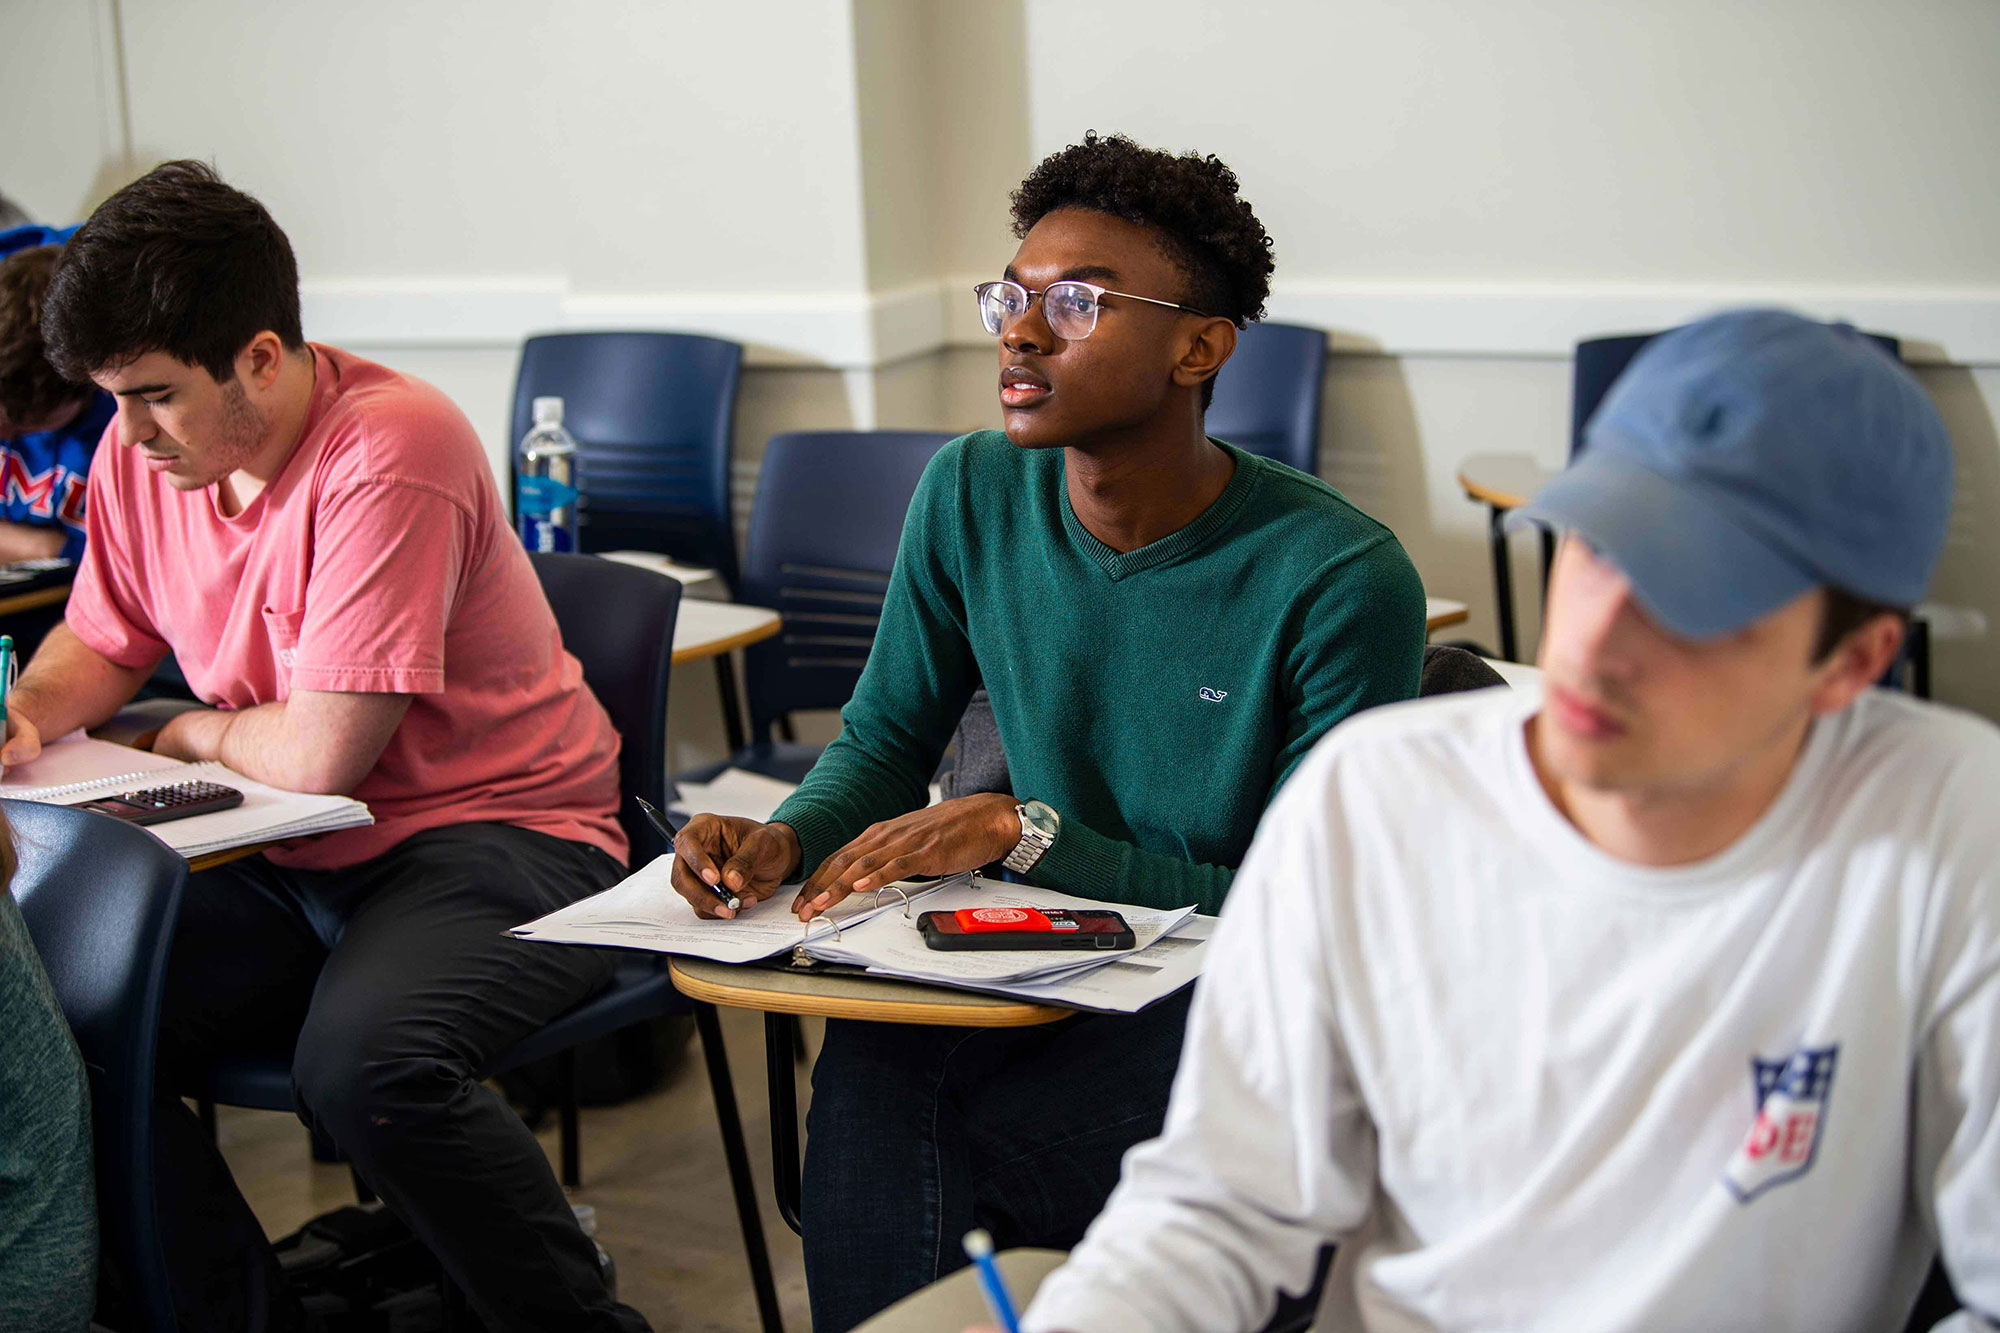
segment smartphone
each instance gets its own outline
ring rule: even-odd
[[[1123,950],[1135,947],[1135,934],[1120,913],[1110,910],[1046,910],[1001,906],[945,911],[926,911],[919,916],[918,925],[928,947],[935,950]]]
[[[242,791],[223,785],[200,781],[190,781],[162,787],[124,793],[82,803],[77,807],[112,816],[133,824],[149,825],[240,806],[244,799]]]

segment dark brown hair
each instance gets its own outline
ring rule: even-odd
[[[1877,616],[1885,614],[1896,616],[1907,625],[1910,613],[1907,609],[1874,602],[1841,589],[1827,587],[1823,601],[1820,628],[1811,659],[1814,665],[1824,662],[1840,645],[1846,637]]]
[[[232,378],[236,356],[260,331],[274,331],[287,349],[303,348],[296,261],[287,237],[259,202],[224,182],[212,167],[192,160],[165,162],[107,199],[67,243],[43,310],[42,329],[51,362],[68,378],[83,382],[95,371],[118,367],[155,350],[204,369],[217,382]]]
[[[18,432],[22,423],[51,417],[63,409],[80,403],[87,395],[61,375],[47,359],[39,323],[51,279],[61,257],[61,246],[47,245],[20,251],[0,261],[0,417],[6,432]]]

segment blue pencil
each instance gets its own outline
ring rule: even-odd
[[[1021,1327],[1003,1278],[994,1259],[994,1246],[990,1234],[983,1229],[974,1229],[966,1234],[963,1241],[965,1252],[977,1267],[984,1295],[995,1319],[1005,1333],[1021,1333]]]

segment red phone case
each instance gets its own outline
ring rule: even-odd
[[[1137,940],[1122,915],[1114,911],[1041,910],[998,906],[944,912],[932,911],[920,914],[919,927],[929,948],[940,950],[1049,949],[1104,950],[1131,949]]]

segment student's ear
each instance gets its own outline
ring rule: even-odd
[[[1213,377],[1233,354],[1237,338],[1237,329],[1230,320],[1217,317],[1203,320],[1195,329],[1174,367],[1173,381],[1176,386],[1186,387],[1196,386]]]
[[[254,391],[268,390],[277,380],[286,352],[283,342],[274,331],[264,330],[253,336],[236,357],[236,369],[239,377],[247,388]]]
[[[1825,716],[1841,711],[1878,680],[1895,659],[1902,646],[1907,626],[1902,617],[1887,612],[1873,617],[1847,634],[1819,668],[1824,675],[1811,696],[1811,708],[1815,716]]]

